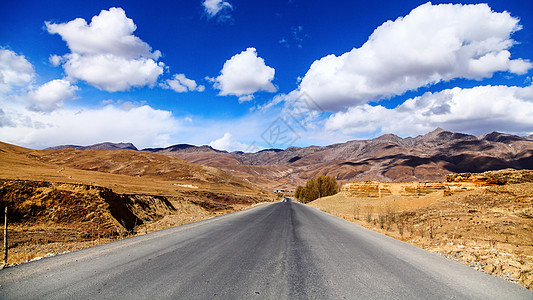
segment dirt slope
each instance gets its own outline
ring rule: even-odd
[[[373,183],[363,182],[346,185],[344,191],[336,195],[316,200],[311,205],[369,228],[460,261],[475,268],[520,284],[533,290],[533,171],[502,170],[475,174],[451,174],[446,182],[434,183],[396,183],[388,184],[389,193],[383,190],[380,196],[376,184],[387,185],[386,183]]]
[[[259,202],[276,199],[273,195],[257,189],[216,168],[198,166],[175,157],[129,150],[112,151],[63,149],[35,151],[0,142],[0,208],[9,207],[10,237],[10,263],[15,263],[52,252],[60,252],[94,245],[96,238],[100,242],[111,240],[140,232],[151,231],[201,220],[219,214],[238,210]]]

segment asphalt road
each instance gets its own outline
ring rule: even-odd
[[[282,202],[255,207],[248,210],[117,242],[41,260],[0,271],[0,298],[5,299],[432,299],[436,298],[477,299],[533,299],[532,292],[493,276],[488,275],[407,244],[373,232],[328,214],[298,203]]]

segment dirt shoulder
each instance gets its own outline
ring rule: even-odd
[[[0,142],[0,207],[2,212],[0,219],[4,223],[4,206],[9,210],[8,251],[8,265],[15,264],[40,257],[81,249],[127,237],[202,220],[218,215],[240,210],[256,203],[277,200],[275,195],[251,186],[218,169],[194,165],[177,158],[163,155],[126,150],[106,151],[80,151],[72,149],[36,151]],[[3,229],[0,234],[3,240]]]
[[[0,207],[8,206],[8,266],[44,257],[86,248],[130,237],[199,221],[248,208],[262,201],[272,201],[276,198],[247,195],[238,195],[234,193],[215,193],[204,191],[181,191],[169,196],[142,194],[121,194],[104,187],[79,184],[37,181],[0,179]],[[0,230],[0,239],[3,240],[4,232]],[[4,219],[3,213],[0,219],[3,225]]]
[[[478,186],[463,190],[459,189],[452,193],[446,190],[404,195],[389,195],[381,198],[360,194],[356,197],[346,190],[336,195],[312,201],[310,205],[363,226],[466,264],[481,271],[498,276],[533,290],[533,182],[509,183],[498,185]],[[453,177],[456,185],[459,177]],[[406,186],[411,186],[416,183],[405,183]]]

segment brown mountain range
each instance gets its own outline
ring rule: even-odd
[[[80,150],[139,150],[131,143],[121,143],[103,142],[105,143],[101,143],[93,145],[86,146],[72,145],[63,145],[52,147],[51,147],[44,150],[51,150],[68,149],[70,148]]]
[[[319,175],[331,175],[342,181],[373,180],[386,181],[439,181],[444,179],[446,174],[462,172],[481,172],[508,168],[521,169],[533,169],[533,138],[494,132],[478,136],[451,132],[439,128],[423,136],[402,138],[392,134],[387,134],[371,140],[358,140],[326,146],[290,147],[284,150],[276,149],[268,149],[254,153],[234,152],[230,153],[214,149],[208,146],[176,145],[165,148],[142,149],[145,151],[179,157],[192,163],[220,168],[235,176],[260,187],[272,189],[293,189],[296,185],[304,183],[306,179]]]
[[[199,146],[180,144],[162,148],[148,148],[140,151],[167,155],[181,158],[193,164],[219,168],[255,186],[270,189],[285,189],[292,190],[297,185],[302,184],[309,178],[319,175],[331,175],[342,181],[374,180],[383,181],[442,181],[446,174],[464,172],[481,172],[508,168],[521,169],[533,169],[533,135],[525,137],[495,132],[477,136],[447,131],[439,128],[427,134],[415,137],[402,138],[392,134],[388,134],[369,140],[356,140],[327,146],[291,147],[284,149],[267,149],[254,153],[234,152],[230,153],[207,146]],[[136,150],[135,145],[128,143],[104,143],[90,146],[58,146],[53,149],[75,148],[81,150],[106,150],[127,149]]]

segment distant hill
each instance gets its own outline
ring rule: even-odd
[[[176,156],[193,163],[220,168],[257,186],[272,189],[291,189],[296,185],[304,183],[306,179],[319,175],[331,175],[342,181],[370,180],[389,181],[424,181],[443,180],[446,174],[464,172],[481,172],[508,168],[523,169],[533,169],[533,136],[525,137],[495,132],[477,136],[447,131],[440,128],[426,134],[415,137],[402,138],[392,134],[388,134],[369,140],[357,140],[327,146],[291,147],[284,150],[276,149],[269,149],[253,153],[235,152],[229,153],[217,150],[207,146],[171,147],[160,150],[149,149],[152,152]]]
[[[45,149],[46,150],[68,149],[70,148],[80,150],[122,150],[126,149],[133,150],[139,150],[131,143],[119,143],[103,142],[105,143],[101,143],[87,146],[71,145],[63,145],[52,147]]]
[[[296,185],[303,184],[308,178],[320,175],[331,175],[342,181],[375,180],[382,181],[442,181],[448,173],[481,172],[510,168],[519,169],[533,169],[533,135],[522,137],[505,133],[493,132],[478,136],[453,132],[438,128],[434,131],[415,137],[402,138],[393,134],[386,134],[370,140],[357,140],[325,146],[291,147],[284,149],[267,149],[254,153],[247,153],[239,151],[229,153],[206,145],[202,146],[179,144],[163,148],[148,148],[140,151],[178,157],[195,164],[219,168],[255,186],[270,189],[293,189]],[[132,144],[126,143],[114,144],[110,142],[89,146],[60,146],[54,148],[72,148],[84,150],[104,149],[108,150],[127,149],[138,150]]]
[[[227,153],[227,151],[218,150],[206,145],[201,146],[197,146],[188,144],[176,144],[178,145],[174,145],[164,148],[146,148],[141,151],[163,154],[175,152],[186,153],[209,152]]]

